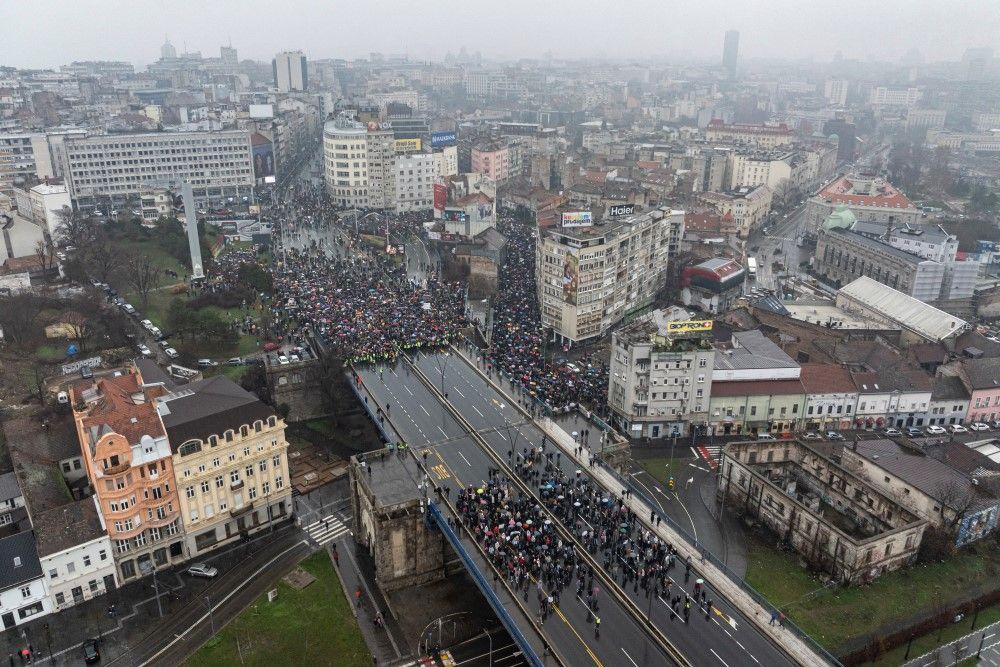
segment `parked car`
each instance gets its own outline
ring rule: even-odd
[[[284,355],[283,354],[278,356],[278,362],[283,365],[289,363],[289,358]]]
[[[205,358],[197,360],[197,365],[201,368],[208,368],[213,367],[218,365],[218,363],[210,359]]]
[[[60,391],[57,395],[57,402],[61,404],[67,404],[69,401],[69,397],[67,391]]]
[[[918,437],[923,435],[923,431],[918,427],[911,426],[906,428],[906,435],[909,437]]]
[[[820,433],[813,431],[809,431],[804,434],[803,439],[810,440],[819,440],[823,438]]]
[[[89,639],[83,643],[81,649],[85,663],[88,664],[93,664],[99,662],[101,658],[99,648],[99,644],[97,639]]]
[[[895,437],[901,436],[902,432],[898,429],[892,427],[886,428],[884,432],[886,436]]]
[[[953,433],[968,433],[969,429],[964,426],[960,424],[954,424],[949,426],[949,430]]]
[[[152,357],[153,354],[149,347],[144,344],[141,344],[137,346],[138,351],[145,357]]]
[[[152,334],[155,338],[160,339],[158,338],[162,337],[162,333],[160,329],[159,328],[155,326],[151,326],[149,329],[150,334]]]
[[[976,422],[968,425],[968,429],[975,431],[989,431],[990,429],[989,425],[985,423],[981,422]]]
[[[170,347],[165,347],[164,353],[171,359],[177,359],[180,355],[174,348]]]
[[[241,357],[235,357],[228,359],[227,364],[233,366],[238,366],[243,365],[243,361]]]
[[[144,319],[140,321],[141,325],[148,330],[148,328],[153,326],[152,321],[148,319]]]
[[[756,437],[757,441],[774,441],[778,439],[770,433],[758,433]]]
[[[826,431],[826,439],[836,441],[841,441],[845,439],[841,433],[837,431]]]
[[[218,573],[217,569],[204,563],[197,563],[188,568],[187,573],[192,576],[207,578],[214,578]]]
[[[136,309],[129,303],[126,302],[121,305],[121,309],[126,313],[130,315],[136,314]]]
[[[931,425],[926,427],[926,432],[930,435],[941,435],[947,433],[946,429],[940,426],[936,425]]]

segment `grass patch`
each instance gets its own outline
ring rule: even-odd
[[[662,484],[667,484],[668,479],[672,476],[677,481],[681,463],[679,460],[671,459],[668,457],[658,457],[654,458],[636,458],[632,460],[642,466],[645,471]]]
[[[748,536],[749,561],[746,579],[749,584],[782,610],[796,624],[831,652],[835,652],[849,639],[873,631],[884,624],[905,619],[923,611],[946,607],[957,599],[972,585],[995,580],[1000,576],[1000,552],[987,540],[976,551],[966,550],[944,562],[907,568],[884,575],[869,585],[845,588],[823,589],[823,583],[800,566],[798,555],[792,552],[775,550],[774,544],[754,534]]]
[[[366,667],[371,664],[371,656],[360,633],[326,550],[303,560],[302,567],[316,577],[316,581],[299,592],[282,582],[277,583],[278,597],[274,602],[269,602],[264,594],[185,663],[192,667],[208,667],[336,664],[342,667]]]
[[[329,438],[334,436],[334,429],[329,419],[323,418],[316,418],[318,419],[313,419],[306,422],[306,427]]]
[[[67,341],[65,345],[61,346],[53,345],[40,345],[35,351],[35,357],[44,362],[60,362],[66,360],[66,350],[70,341]]]
[[[966,617],[959,623],[950,625],[941,629],[940,634],[936,631],[914,640],[909,653],[910,659],[924,654],[938,647],[949,643],[972,632],[972,617]],[[906,644],[888,652],[877,659],[874,664],[883,667],[893,667],[903,664],[906,653]],[[980,629],[995,622],[1000,620],[1000,605],[995,605],[980,611],[976,620],[976,629]]]

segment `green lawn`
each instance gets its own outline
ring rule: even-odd
[[[672,460],[668,457],[646,458],[636,458],[632,461],[641,466],[653,477],[665,485],[672,474],[676,482],[680,473],[680,467],[683,463],[679,460]]]
[[[61,345],[57,344],[48,344],[40,346],[35,350],[35,356],[40,360],[46,362],[51,362],[62,361],[66,359],[66,351],[70,341],[67,341]]]
[[[973,585],[996,580],[1000,575],[1000,553],[987,542],[979,546],[976,552],[966,550],[945,562],[911,567],[884,575],[870,585],[845,588],[823,589],[822,582],[800,566],[798,557],[795,553],[774,550],[773,545],[751,534],[748,538],[749,563],[746,579],[749,584],[782,610],[795,623],[831,652],[836,652],[848,639],[870,632],[891,621],[910,617],[918,612],[946,606]]]
[[[956,639],[972,632],[971,627],[972,619],[968,616],[959,623],[942,628],[939,641],[937,631],[914,640],[909,655],[910,659],[924,654],[939,646],[947,644]],[[896,667],[904,662],[903,658],[906,653],[906,645],[904,644],[878,658],[874,664],[883,667]],[[976,630],[1000,620],[1000,605],[996,605],[980,611],[976,620]]]
[[[275,602],[268,602],[266,594],[257,599],[252,605],[189,659],[186,664],[192,667],[208,667],[336,664],[340,667],[366,667],[371,664],[371,656],[360,633],[326,550],[303,560],[302,567],[318,579],[299,592],[282,582],[278,583],[278,596]]]

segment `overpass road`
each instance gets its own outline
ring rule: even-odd
[[[402,438],[422,455],[426,450],[428,465],[437,483],[462,486],[478,484],[488,478],[490,468],[507,461],[508,450],[541,445],[544,433],[466,361],[454,354],[417,354],[413,362],[437,391],[431,391],[405,363],[367,369],[359,372],[362,382],[380,406],[389,405],[389,417]],[[585,628],[577,633],[577,640],[587,646],[589,658],[597,665],[664,665],[662,653],[633,617],[636,607],[658,628],[690,663],[696,665],[793,665],[794,661],[706,582],[715,608],[710,618],[695,612],[687,625],[662,598],[648,596],[618,582],[619,591],[634,603],[632,616],[623,608],[602,607],[602,639],[595,640],[592,629],[587,630],[585,606],[577,600],[563,600],[558,621]],[[682,566],[673,570],[675,588],[691,590],[697,575],[697,565],[686,583]],[[560,465],[569,476],[575,475],[575,464],[564,456]],[[448,403],[466,419],[465,426],[443,404],[445,394]],[[468,433],[469,424],[493,452],[491,457],[478,439]],[[620,571],[611,574],[620,578]]]

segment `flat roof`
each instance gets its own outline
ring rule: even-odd
[[[959,334],[967,328],[967,322],[866,276],[862,276],[841,288],[837,293],[853,301],[859,302],[863,307],[879,313],[930,340],[939,341]]]

